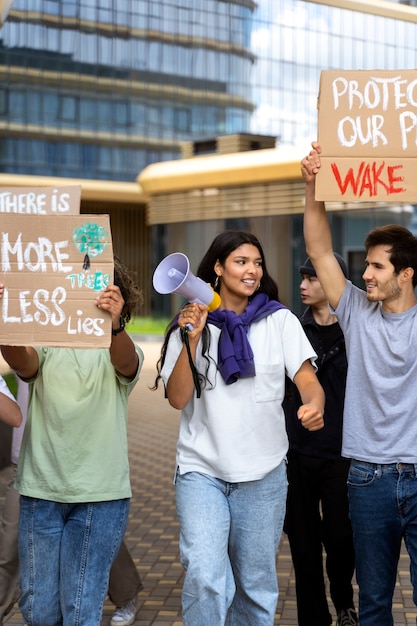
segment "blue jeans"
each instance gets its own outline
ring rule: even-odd
[[[241,626],[245,624],[252,626],[273,626],[278,596],[278,586],[276,568],[276,555],[282,531],[286,505],[287,483],[285,461],[278,467],[261,480],[247,482],[231,483],[196,472],[190,472],[176,478],[176,497],[177,513],[180,524],[180,545],[181,561],[186,571],[182,596],[183,626]]]
[[[130,503],[129,499],[93,503],[65,504],[20,496],[19,547],[20,580],[22,595],[18,603],[27,626],[100,626],[103,603],[107,593],[110,567],[119,549],[127,523]]]
[[[356,558],[356,572],[359,589],[359,619],[361,626],[393,626],[392,602],[402,541],[403,537],[410,559],[410,571],[413,588],[413,601],[417,606],[417,464],[392,464],[382,465],[352,460],[348,478],[348,489]]]

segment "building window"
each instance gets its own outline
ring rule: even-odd
[[[189,132],[191,128],[191,112],[187,109],[182,109],[176,108],[174,111],[174,126],[175,130],[182,132]]]
[[[0,88],[0,116],[2,116],[7,115],[8,111],[8,90],[6,89]]]
[[[57,15],[60,13],[61,9],[61,4],[60,0],[44,0],[43,7],[43,11],[46,13],[50,14]]]
[[[64,95],[59,96],[59,111],[58,115],[59,119],[63,122],[70,123],[74,123],[78,120],[79,110],[79,105],[78,98],[72,96]]]
[[[115,102],[114,107],[115,126],[125,128],[129,126],[129,114],[128,103],[120,101],[119,102]]]

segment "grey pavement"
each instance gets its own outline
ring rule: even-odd
[[[162,389],[151,391],[156,372],[155,365],[158,358],[161,343],[140,337],[138,341],[145,353],[145,362],[140,381],[131,395],[129,405],[129,448],[133,496],[126,540],[144,584],[144,589],[139,595],[139,609],[134,626],[182,626],[181,613],[181,593],[183,574],[178,551],[178,525],[175,511],[173,481],[175,465],[175,450],[179,421],[179,412],[171,408],[164,398]],[[297,626],[294,575],[287,538],[283,535],[277,559],[277,564],[280,594],[274,626]],[[408,557],[403,549],[398,571],[398,578],[394,599],[395,625],[416,626],[417,610],[412,600]],[[21,625],[25,624],[16,606],[5,621],[7,625]],[[101,626],[108,626],[114,608],[107,598],[105,605]],[[2,503],[4,488],[0,473],[0,507]]]

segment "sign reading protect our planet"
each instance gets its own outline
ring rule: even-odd
[[[361,71],[325,70],[321,74],[318,107],[318,140],[322,148],[322,165],[316,181],[316,199],[325,201],[392,202],[417,202],[416,158],[417,154],[417,70]]]
[[[80,187],[64,188],[0,189],[0,282],[4,284],[4,295],[1,301],[0,345],[27,345],[96,348],[109,346],[111,341],[111,315],[97,307],[95,301],[100,291],[113,282],[113,253],[109,215],[79,215]]]

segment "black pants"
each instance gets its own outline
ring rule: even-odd
[[[288,479],[289,483],[286,519],[284,529],[288,535],[295,572],[298,619],[299,626],[326,626],[332,623],[326,596],[323,566],[323,546],[326,553],[326,569],[329,582],[330,595],[336,611],[352,607],[353,603],[352,577],[354,572],[354,553],[350,520],[346,481],[350,462],[344,459],[333,461],[303,455],[290,451],[288,458]]]

